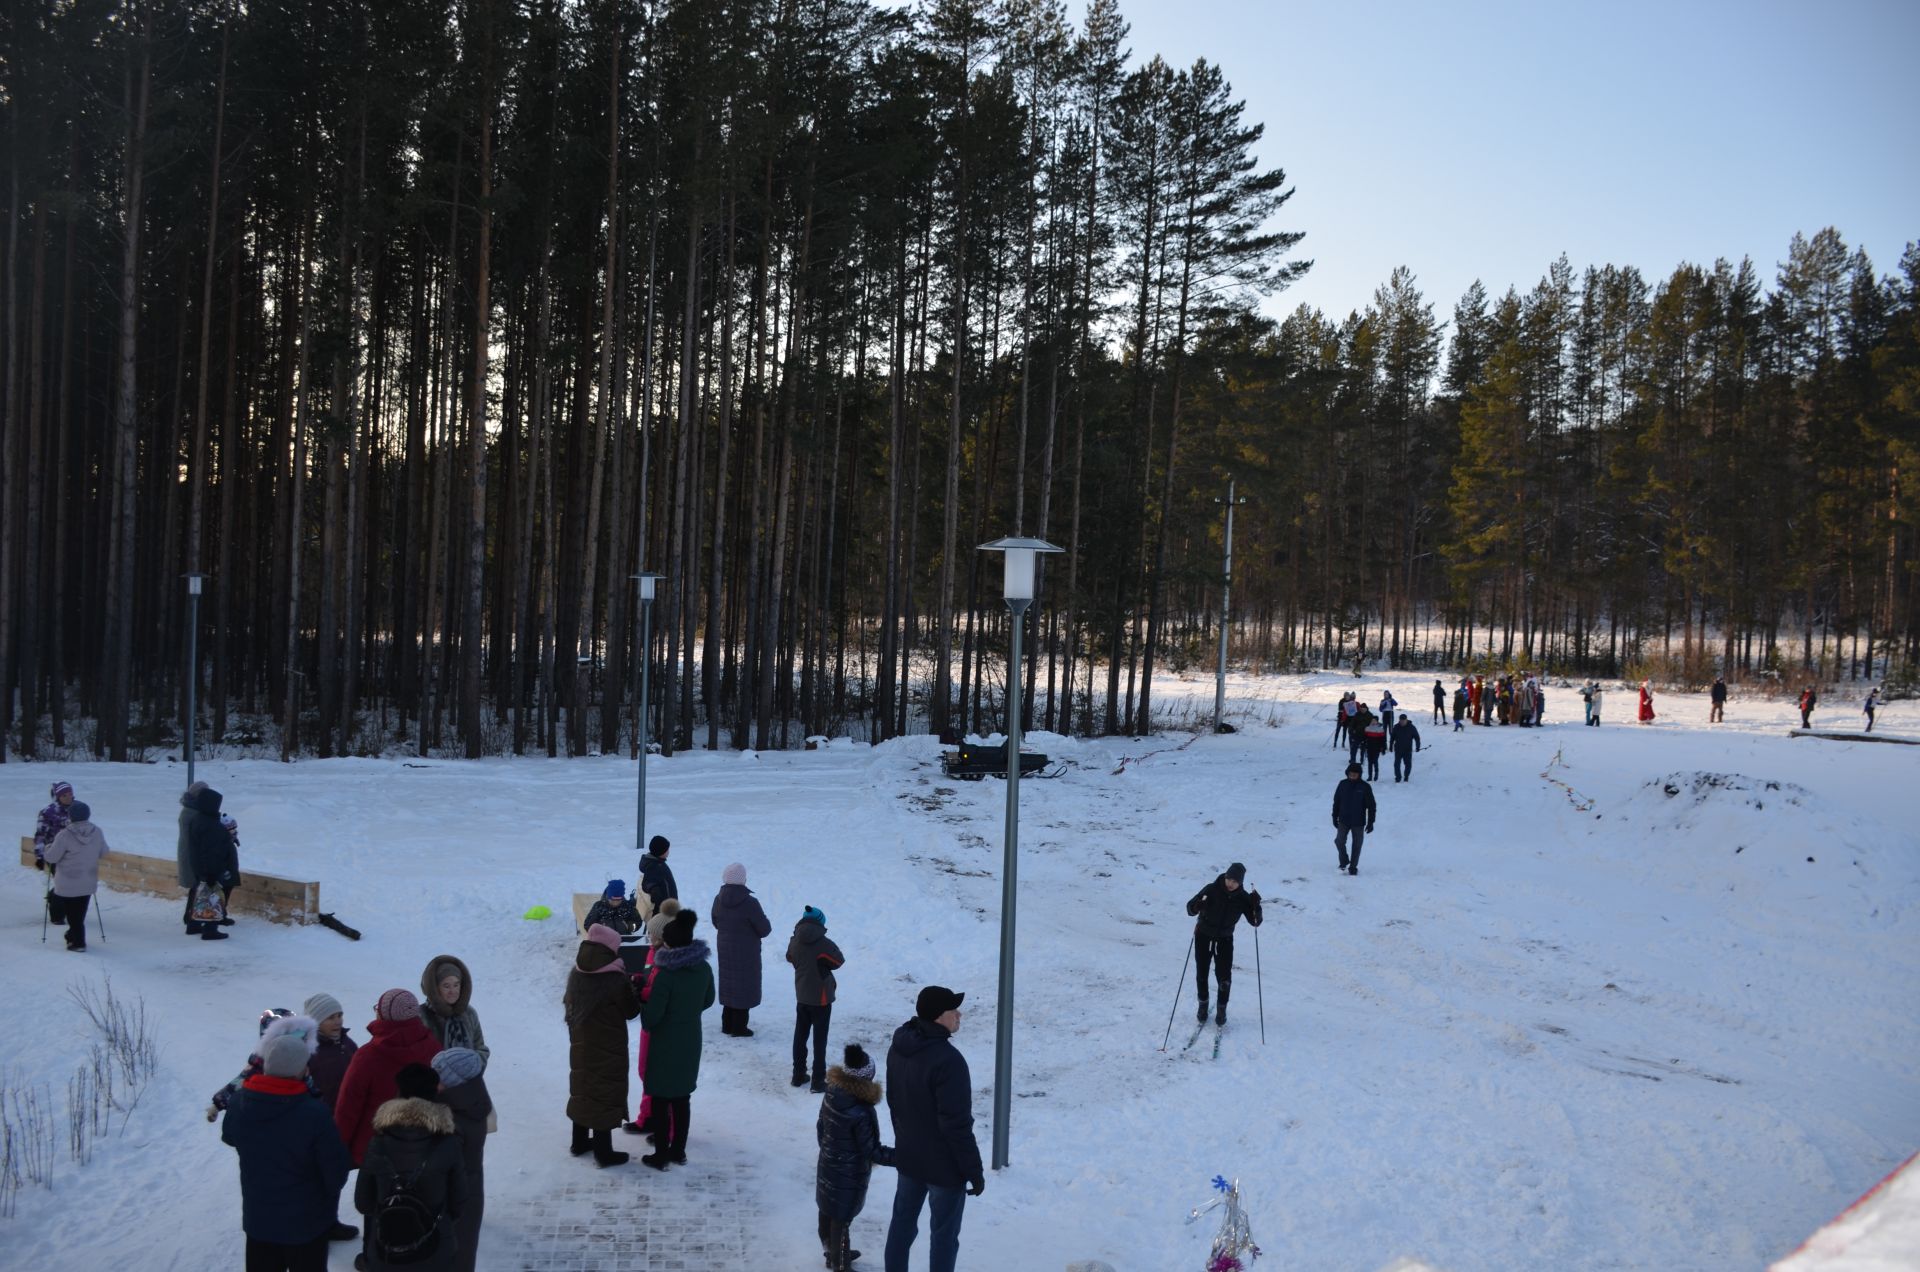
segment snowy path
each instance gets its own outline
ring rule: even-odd
[[[1336,874],[1326,804],[1344,756],[1327,747],[1332,698],[1351,685],[1376,698],[1384,680],[1308,676],[1237,684],[1285,722],[1219,738],[1030,742],[1071,766],[1059,780],[1024,784],[1013,1162],[967,1210],[962,1266],[1045,1270],[1097,1256],[1125,1272],[1197,1267],[1205,1233],[1180,1222],[1218,1172],[1241,1177],[1257,1235],[1277,1267],[1373,1270],[1406,1253],[1445,1269],[1753,1268],[1782,1255],[1920,1144],[1920,956],[1913,750],[1788,739],[1786,707],[1735,699],[1727,726],[1708,732],[1703,701],[1666,697],[1660,725],[1581,729],[1573,694],[1556,694],[1546,730],[1429,728],[1412,784],[1376,783],[1381,819],[1356,879]],[[0,895],[10,1028],[0,1035],[0,1070],[58,1086],[86,1051],[65,986],[105,970],[159,1013],[164,1070],[124,1136],[0,1223],[5,1265],[201,1268],[238,1262],[237,1187],[232,1155],[200,1116],[207,1094],[243,1061],[257,1010],[328,989],[364,1022],[374,997],[446,950],[468,958],[488,1034],[503,1131],[489,1145],[484,1268],[638,1267],[813,1266],[812,1123],[817,1101],[785,1086],[791,1013],[783,938],[804,904],[820,905],[848,957],[832,1037],[880,1048],[929,980],[969,992],[960,1044],[974,1068],[978,1138],[988,1142],[1003,785],[944,781],[931,739],[809,753],[684,755],[650,770],[651,829],[671,835],[682,894],[704,915],[726,862],[740,859],[774,922],[754,1040],[724,1039],[710,1020],[687,1169],[598,1171],[564,1154],[565,1035],[557,999],[572,945],[560,919],[529,924],[520,912],[633,873],[633,765],[622,760],[203,764],[243,826],[243,867],[321,878],[324,903],[367,937],[245,923],[221,946],[182,940],[173,903],[111,895],[107,939],[82,959],[39,944],[36,876],[9,870]],[[1191,1050],[1191,972],[1169,1052],[1159,1050],[1188,935],[1184,899],[1235,858],[1268,902],[1260,941],[1268,1044],[1260,1046],[1252,934],[1240,931],[1231,1019],[1216,1063],[1209,1029]],[[52,776],[74,779],[114,844],[165,855],[179,766],[5,765],[0,803],[27,825]],[[876,1268],[893,1181],[881,1169],[854,1237]],[[83,1181],[100,1220],[75,1246],[57,1221]],[[1882,714],[1885,726],[1915,733],[1920,709],[1902,702]],[[1425,692],[1411,676],[1392,684],[1411,703]]]

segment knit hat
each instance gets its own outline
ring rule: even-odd
[[[916,1015],[920,1020],[935,1021],[947,1011],[958,1009],[963,1003],[965,994],[955,992],[943,986],[929,985],[920,991],[916,1000]]]
[[[90,820],[90,806],[76,799],[69,807],[69,815],[72,822],[86,822]]]
[[[264,1056],[266,1048],[282,1038],[292,1038],[302,1041],[309,1056],[318,1050],[318,1025],[311,1016],[287,1014],[271,1020],[262,1031],[260,1043],[255,1053]]]
[[[648,853],[658,857],[664,857],[668,854],[670,847],[670,841],[663,835],[654,835],[650,840],[648,846]]]
[[[744,885],[746,881],[746,870],[743,864],[735,862],[728,865],[723,869],[723,884],[730,885]]]
[[[663,929],[662,940],[665,945],[671,948],[683,948],[691,943],[698,918],[697,913],[691,910],[683,909],[669,920]]]
[[[50,797],[57,801],[62,794],[72,795],[74,789],[70,782],[62,780],[51,783]]]
[[[464,1047],[455,1047],[445,1049],[435,1054],[431,1061],[431,1066],[438,1076],[442,1087],[452,1088],[481,1075],[484,1070],[485,1062],[478,1052]]]
[[[344,1008],[337,998],[325,992],[319,992],[307,999],[303,1005],[303,1013],[318,1022],[323,1022],[334,1014],[343,1014]]]
[[[384,992],[376,1002],[376,1015],[380,1020],[392,1022],[418,1019],[420,1014],[418,999],[411,992],[403,988],[395,988]]]
[[[824,928],[826,924],[824,912],[816,907],[809,905],[804,908],[802,922],[810,920],[818,923]]]
[[[845,1048],[842,1068],[851,1077],[870,1080],[875,1076],[876,1070],[874,1062],[863,1049],[856,1044],[850,1044]]]
[[[624,880],[615,878],[608,881],[603,891],[603,899],[622,898],[626,897],[626,886]]]
[[[1239,862],[1233,862],[1224,873],[1225,878],[1238,884],[1243,882],[1246,874],[1246,868],[1244,864]]]
[[[667,898],[661,902],[655,913],[647,920],[648,941],[656,945],[661,944],[664,930],[667,923],[680,912],[681,907],[677,898]]]
[[[430,1065],[413,1062],[401,1068],[395,1078],[397,1097],[432,1100],[439,1093],[440,1075]]]
[[[602,924],[594,924],[587,931],[586,940],[605,947],[617,955],[621,945],[620,937],[617,931]]]
[[[1356,762],[1348,764],[1344,772],[1351,777],[1359,777],[1361,772],[1361,766]]]
[[[268,1076],[286,1079],[298,1078],[306,1069],[309,1059],[309,1051],[305,1039],[289,1035],[276,1038],[264,1048],[261,1054],[263,1072]]]

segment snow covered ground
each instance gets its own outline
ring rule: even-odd
[[[1788,738],[1789,704],[1734,699],[1725,725],[1708,729],[1705,699],[1663,694],[1658,724],[1634,726],[1627,693],[1610,694],[1605,728],[1582,729],[1574,693],[1552,692],[1546,729],[1427,727],[1430,678],[1316,675],[1235,682],[1241,733],[1091,741],[1029,735],[1068,771],[1022,787],[1020,951],[1012,1162],[966,1210],[962,1266],[1044,1271],[1099,1257],[1121,1272],[1199,1268],[1209,1229],[1182,1222],[1216,1173],[1239,1177],[1267,1267],[1371,1271],[1407,1255],[1441,1269],[1753,1269],[1784,1256],[1920,1146],[1920,748]],[[928,981],[968,992],[959,1044],[973,1064],[977,1136],[989,1145],[1003,784],[944,781],[932,738],[777,754],[688,752],[650,768],[651,829],[671,836],[681,893],[704,915],[726,863],[741,860],[775,924],[753,1040],[725,1039],[710,1016],[687,1168],[600,1170],[565,1153],[566,1038],[558,998],[572,951],[569,894],[635,875],[632,762],[606,760],[230,762],[201,765],[243,827],[242,868],[322,880],[322,902],[366,937],[243,920],[225,944],[183,939],[175,901],[106,893],[106,937],[81,956],[39,941],[38,875],[0,871],[0,942],[7,950],[0,1072],[62,1093],[89,1040],[67,986],[106,974],[157,1012],[162,1071],[131,1120],[84,1168],[60,1160],[52,1194],[29,1187],[0,1229],[0,1265],[52,1269],[237,1267],[240,1243],[236,1160],[202,1116],[208,1094],[246,1059],[258,1011],[327,990],[347,1002],[357,1038],[384,988],[415,987],[430,956],[452,951],[472,965],[502,1129],[489,1145],[482,1267],[669,1266],[661,1251],[708,1251],[686,1266],[817,1267],[812,1194],[814,1096],[788,1089],[791,985],[779,955],[803,905],[819,905],[847,956],[832,1039],[883,1046]],[[1327,803],[1345,757],[1328,748],[1333,699],[1355,686],[1371,701],[1390,683],[1426,736],[1411,785],[1375,784],[1381,814],[1357,879],[1335,874]],[[1190,930],[1185,899],[1234,859],[1265,897],[1263,1046],[1251,934],[1241,929],[1232,1017],[1214,1061],[1209,1032],[1189,1051],[1193,987],[1182,985],[1171,1049],[1160,1050]],[[170,855],[182,766],[0,766],[0,805],[25,832],[53,777],[72,779],[116,848]],[[877,1269],[893,1181],[880,1169],[854,1239]],[[1884,710],[1881,728],[1920,737],[1920,703]],[[1210,679],[1155,686],[1210,701]],[[1858,725],[1839,704],[1815,722]]]

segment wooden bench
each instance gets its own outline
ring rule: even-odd
[[[242,885],[232,893],[228,904],[232,913],[262,917],[274,922],[303,925],[319,921],[319,882],[299,881],[242,869]],[[185,890],[178,883],[178,861],[123,852],[113,848],[99,864],[99,880],[102,885],[120,891],[138,892],[184,902]],[[30,869],[35,867],[32,836],[21,836],[21,863]]]
[[[1920,745],[1920,738],[1883,733],[1867,733],[1863,731],[1851,731],[1795,728],[1789,730],[1789,735],[1795,737],[1810,737],[1824,740],[1870,742],[1911,745]]]

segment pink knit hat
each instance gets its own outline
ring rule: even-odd
[[[621,947],[621,940],[617,931],[601,924],[593,924],[586,933],[586,939],[601,945],[618,954]]]
[[[384,992],[379,998],[376,1005],[376,1015],[380,1020],[394,1022],[419,1018],[419,1003],[414,994],[403,988],[395,988]]]
[[[743,864],[735,862],[726,866],[723,871],[723,884],[731,885],[735,884],[744,885],[746,881],[746,870]]]

